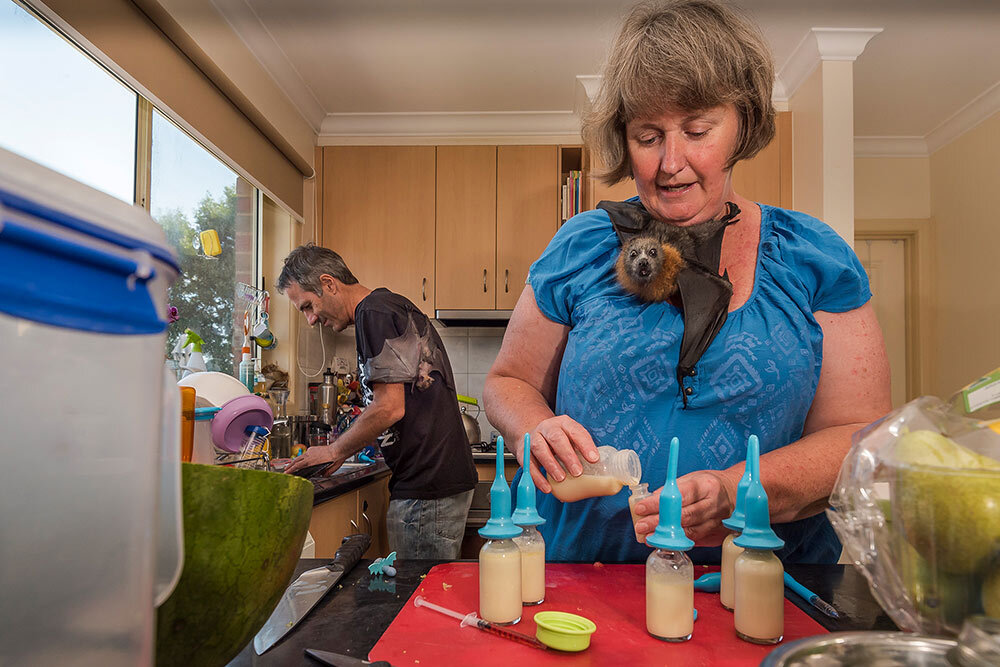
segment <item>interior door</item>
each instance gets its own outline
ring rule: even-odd
[[[892,404],[895,409],[906,402],[907,372],[906,328],[906,288],[904,239],[886,240],[855,240],[855,250],[868,275],[873,294],[872,304],[883,333],[890,367]]]

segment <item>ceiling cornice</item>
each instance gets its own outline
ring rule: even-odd
[[[802,39],[786,62],[781,67],[776,74],[775,97],[785,101],[791,98],[822,61],[854,61],[861,54],[868,43],[873,37],[882,32],[884,28],[839,28],[813,27]]]
[[[404,113],[345,113],[327,114],[320,127],[319,137],[384,136],[407,137],[434,136],[500,136],[578,135],[580,130],[579,116],[572,111],[542,111],[538,112],[426,112]]]
[[[210,0],[235,33],[244,43],[314,132],[319,132],[321,124],[326,113],[316,96],[304,81],[285,53],[254,11],[244,0]]]
[[[925,138],[916,136],[905,137],[893,136],[863,136],[854,138],[854,154],[856,158],[923,158],[928,156],[928,146]]]
[[[934,152],[946,145],[1000,111],[1000,83],[997,83],[962,108],[929,133],[926,138],[929,154]]]

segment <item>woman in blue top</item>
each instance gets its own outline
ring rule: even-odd
[[[871,306],[867,277],[851,248],[827,225],[805,214],[753,203],[732,190],[732,166],[768,145],[774,134],[773,63],[757,27],[734,11],[709,0],[682,0],[660,5],[639,5],[627,18],[609,56],[599,96],[584,124],[584,138],[608,169],[603,179],[609,184],[633,176],[641,205],[660,224],[691,226],[721,217],[731,201],[739,207],[738,221],[725,228],[718,271],[733,283],[727,319],[692,371],[679,384],[676,373],[684,324],[679,299],[645,304],[618,284],[614,267],[621,244],[606,210],[587,211],[565,223],[532,268],[484,390],[487,415],[512,444],[531,432],[535,462],[554,480],[581,473],[578,454],[594,462],[598,444],[633,449],[641,456],[643,479],[657,489],[665,478],[670,437],[680,437],[679,485],[683,498],[682,526],[698,546],[691,554],[696,561],[717,562],[726,530],[720,522],[732,513],[749,434],[759,435],[761,478],[769,497],[772,522],[787,545],[778,555],[788,562],[836,562],[841,548],[823,512],[853,433],[890,410],[888,367],[881,332]],[[538,509],[548,521],[542,528],[551,560],[643,561],[650,550],[635,540],[627,504],[628,492],[564,504],[549,494],[551,487],[536,466],[532,474],[540,492]],[[652,532],[658,519],[658,494],[638,504],[640,534]]]

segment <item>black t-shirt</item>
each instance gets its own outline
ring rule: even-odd
[[[393,474],[388,485],[392,499],[430,499],[443,498],[473,489],[477,481],[477,475],[459,409],[452,369],[440,337],[426,316],[409,300],[384,288],[373,290],[355,309],[355,328],[362,399],[367,406],[373,399],[372,385],[378,383],[403,383],[405,396],[405,415],[390,428],[381,445],[383,455]]]

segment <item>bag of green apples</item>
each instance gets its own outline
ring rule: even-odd
[[[826,511],[851,561],[862,571],[876,600],[901,629],[925,634],[958,635],[965,617],[981,614],[1000,618],[1000,391],[1000,368],[959,391],[948,402],[932,397],[917,398],[855,434],[852,447],[843,464]]]

